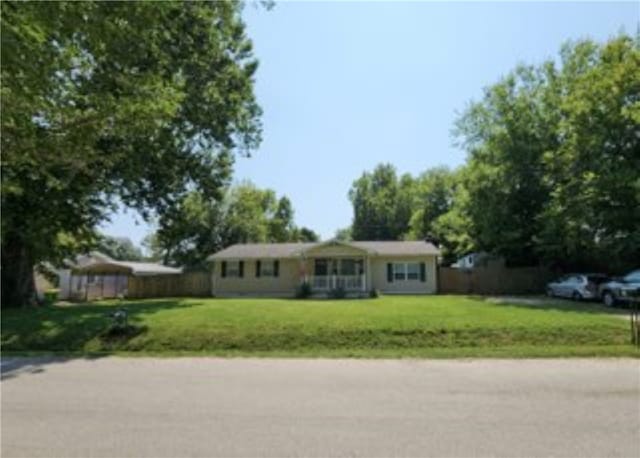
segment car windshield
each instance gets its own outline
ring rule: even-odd
[[[630,273],[625,276],[624,279],[627,282],[640,282],[640,270],[638,270]]]

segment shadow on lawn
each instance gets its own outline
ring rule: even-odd
[[[557,298],[551,298],[543,296],[534,297],[530,296],[467,296],[471,300],[503,307],[525,308],[533,310],[550,310],[564,312],[574,312],[592,314],[602,314],[620,317],[626,317],[629,312],[623,308],[614,308],[606,307],[596,302],[589,302],[583,301],[579,302]]]
[[[148,300],[143,302],[127,301],[48,306],[35,309],[8,309],[3,311],[1,343],[3,352],[17,353],[40,352],[50,353],[63,352],[90,352],[94,350],[100,352],[110,352],[128,340],[143,334],[147,331],[147,327],[138,325],[144,316],[171,309],[195,307],[203,303],[192,300],[172,299],[168,300]],[[127,309],[131,331],[115,338],[110,331],[114,323],[111,313],[120,308]],[[92,343],[92,349],[87,349],[88,343]]]

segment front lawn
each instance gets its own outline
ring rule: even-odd
[[[2,349],[4,353],[55,352],[73,353],[200,354],[235,356],[419,357],[501,356],[508,357],[561,356],[640,356],[640,352],[630,345],[629,321],[596,305],[552,301],[542,305],[523,304],[516,301],[499,303],[476,297],[454,296],[385,296],[375,299],[346,300],[238,299],[164,299],[123,302],[111,301],[78,305],[59,305],[36,309],[4,310],[2,314]],[[111,321],[108,315],[119,306],[125,306],[136,329],[124,337],[107,334]]]

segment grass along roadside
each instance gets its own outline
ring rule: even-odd
[[[225,299],[210,298],[146,300],[118,303],[114,301],[68,306],[53,306],[39,309],[7,310],[2,313],[2,354],[21,353],[159,355],[276,356],[325,357],[530,357],[575,356],[639,356],[640,352],[629,344],[629,323],[611,315],[599,306],[553,301],[537,305],[513,302],[496,302],[476,297],[454,296],[386,296],[375,299],[359,300]],[[129,311],[131,322],[139,331],[127,337],[114,338],[104,335],[110,323],[108,314],[121,304]]]

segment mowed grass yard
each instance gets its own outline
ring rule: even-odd
[[[533,357],[556,356],[640,356],[640,352],[630,344],[629,321],[595,304],[574,303],[557,300],[535,305],[514,300],[500,303],[480,297],[460,296],[385,296],[374,299],[329,300],[257,299],[253,298],[227,299],[206,298],[110,301],[73,305],[58,305],[35,309],[3,310],[1,340],[3,354],[20,353],[113,353],[155,355],[200,354],[232,356],[394,357]],[[136,330],[127,336],[114,336],[107,333],[112,320],[108,315],[120,306],[125,307]]]

